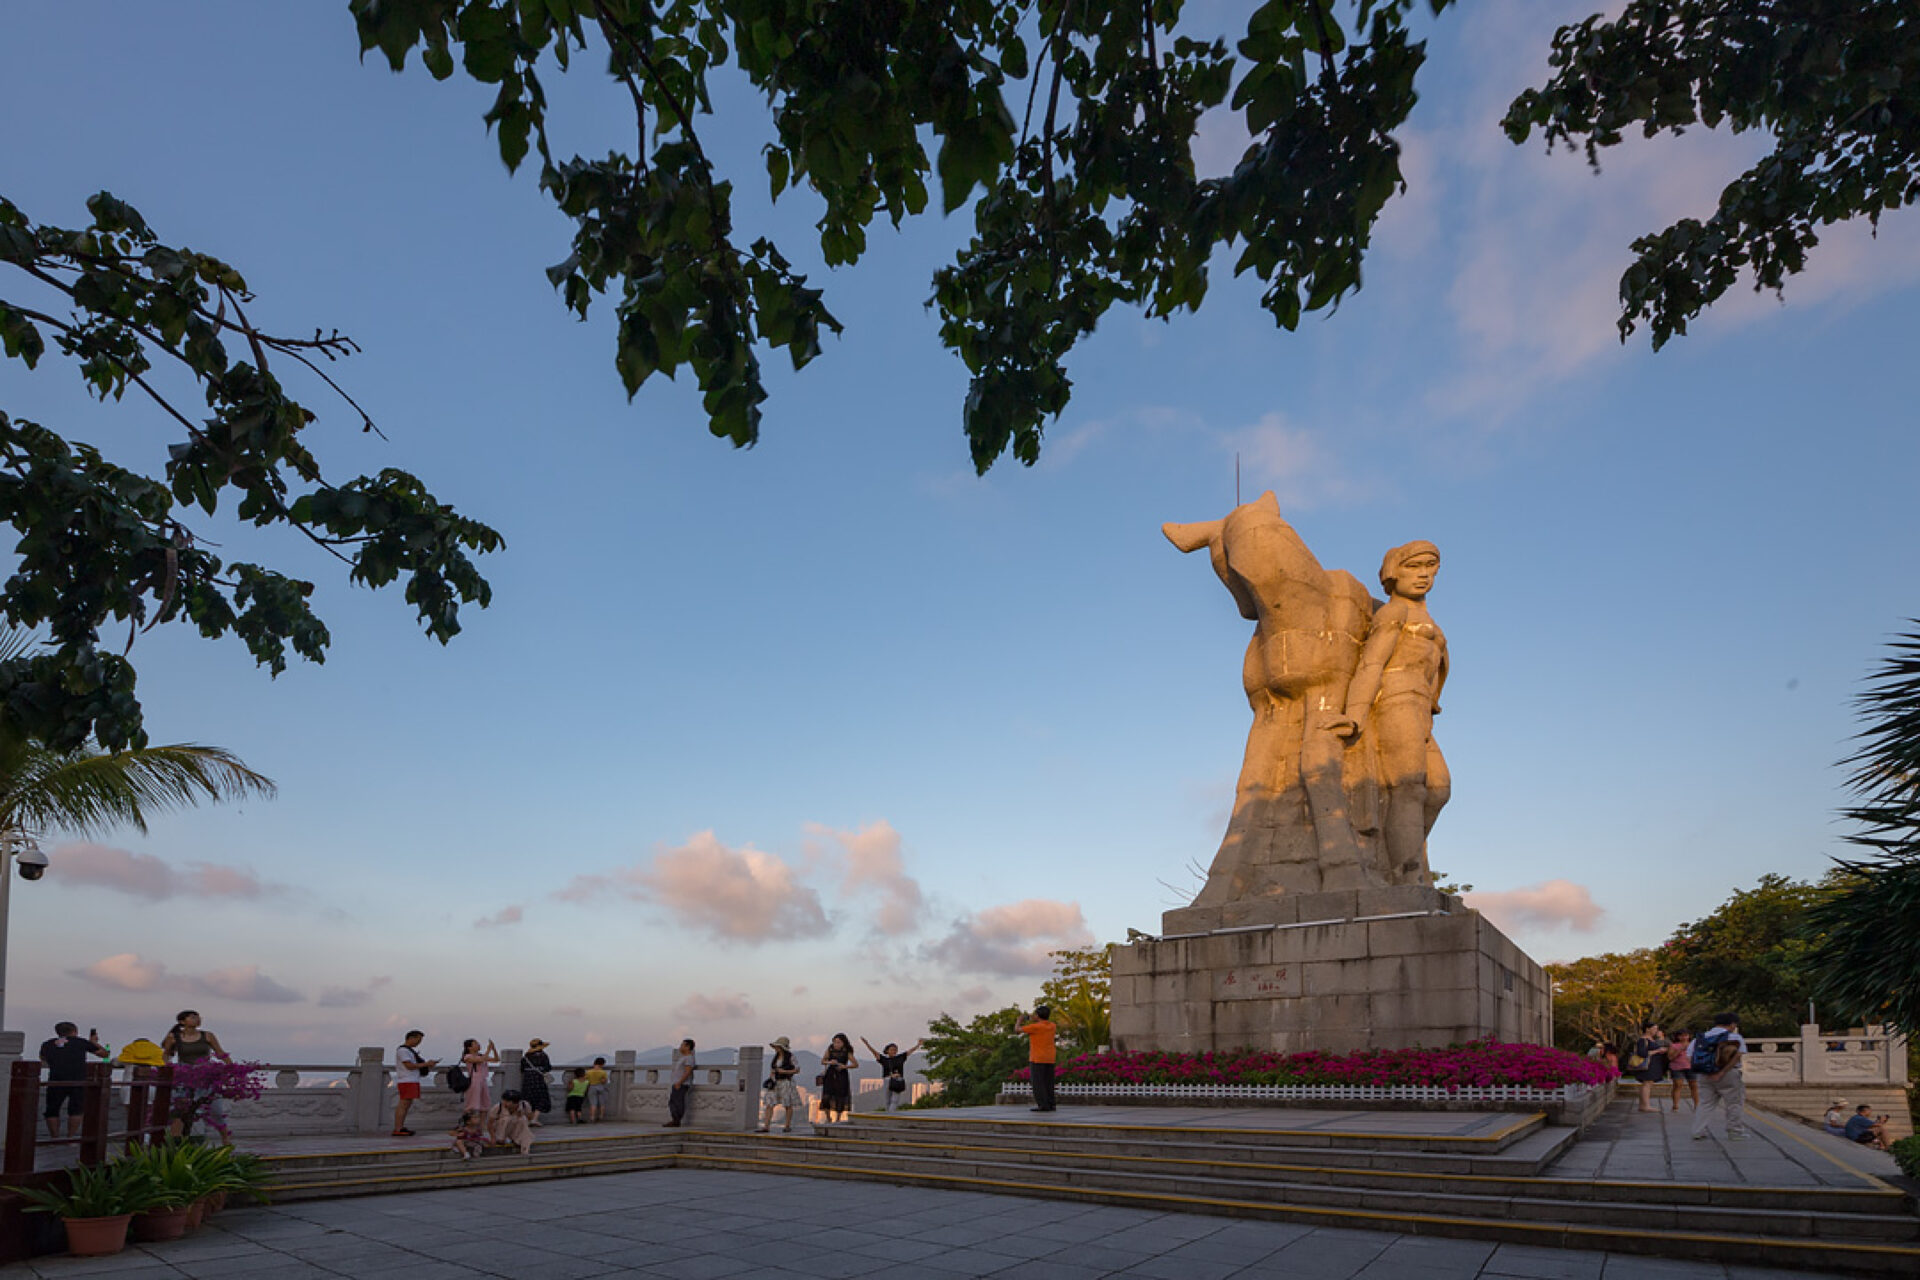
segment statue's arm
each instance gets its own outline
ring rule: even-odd
[[[1443,640],[1441,650],[1440,661],[1433,692],[1432,712],[1436,715],[1440,713],[1440,697],[1448,675],[1450,663],[1448,651]]]
[[[1382,608],[1374,617],[1348,689],[1345,710],[1347,717],[1362,726],[1378,693],[1385,669],[1392,656],[1400,636],[1405,610],[1404,604],[1396,598]]]

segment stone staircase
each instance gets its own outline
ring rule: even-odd
[[[1577,1134],[1525,1115],[1490,1136],[1473,1137],[1037,1123],[918,1114],[865,1116],[811,1135],[759,1135],[694,1131],[545,1141],[528,1157],[497,1151],[468,1164],[449,1151],[396,1150],[272,1158],[277,1201],[680,1167],[732,1169],[962,1189],[1341,1227],[1866,1275],[1920,1275],[1920,1221],[1911,1198],[1896,1187],[1775,1187],[1552,1177],[1549,1171]]]

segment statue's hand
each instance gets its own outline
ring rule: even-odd
[[[1322,727],[1349,743],[1360,735],[1360,726],[1355,719],[1342,715],[1328,720]]]

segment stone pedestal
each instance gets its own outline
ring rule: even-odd
[[[1462,900],[1421,885],[1294,895],[1166,912],[1162,938],[1134,941],[1115,950],[1112,973],[1112,1036],[1115,1050],[1217,1051],[1243,1048],[1340,1053],[1361,1049],[1437,1046],[1477,1038],[1544,1044],[1551,1041],[1551,987],[1543,969]]]

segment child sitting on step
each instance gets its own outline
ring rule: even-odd
[[[453,1148],[461,1154],[463,1160],[469,1160],[484,1152],[487,1136],[482,1116],[478,1110],[469,1109],[463,1112],[457,1125],[451,1134]]]

